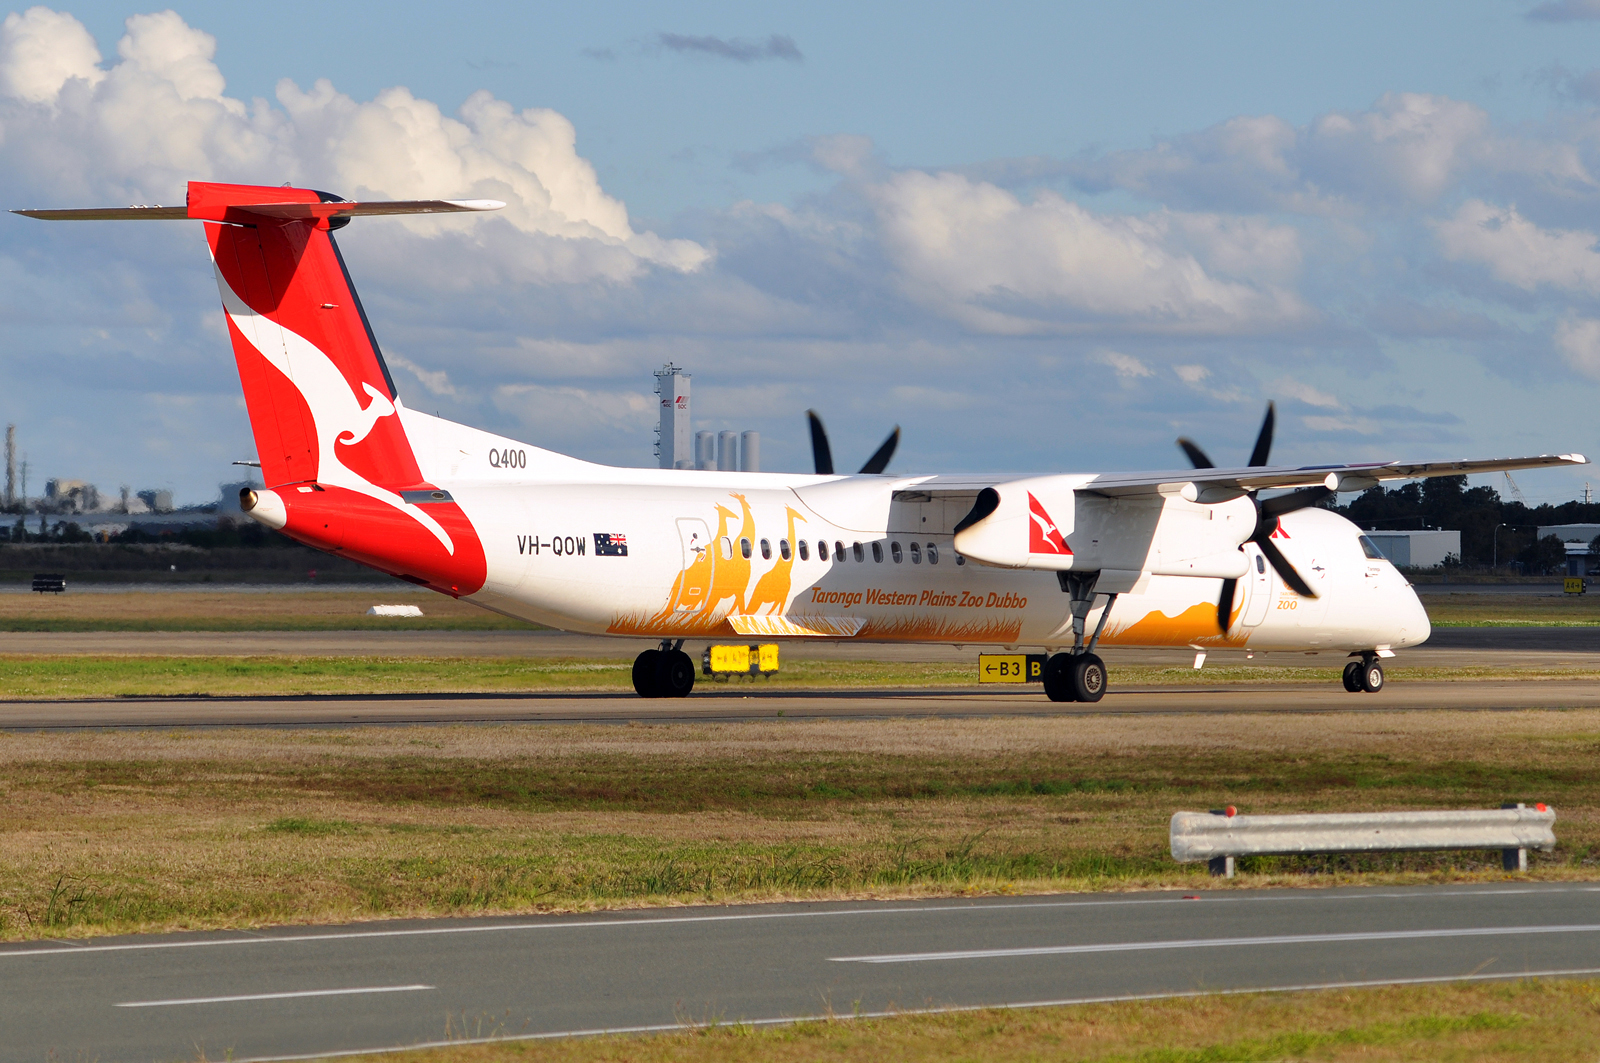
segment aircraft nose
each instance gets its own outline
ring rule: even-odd
[[[1397,631],[1394,646],[1413,646],[1425,641],[1431,636],[1431,624],[1426,609],[1412,586],[1407,584],[1400,591],[1400,599],[1394,612]]]

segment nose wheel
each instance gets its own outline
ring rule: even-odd
[[[1382,689],[1385,681],[1384,671],[1380,659],[1374,654],[1363,654],[1360,660],[1354,660],[1348,663],[1343,670],[1342,680],[1345,691],[1353,693],[1377,693]]]
[[[645,698],[670,698],[687,696],[694,686],[695,670],[692,658],[681,650],[682,640],[664,640],[659,649],[644,650],[636,659],[632,669],[632,681],[637,694]]]

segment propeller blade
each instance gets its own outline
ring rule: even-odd
[[[1266,536],[1258,535],[1252,539],[1278,574],[1290,588],[1303,597],[1315,599],[1318,595],[1293,567],[1275,544]]]
[[[1186,437],[1180,437],[1176,442],[1191,462],[1194,468],[1200,469],[1207,468],[1215,468],[1214,464],[1198,445]]]
[[[1252,467],[1261,467],[1267,465],[1273,440],[1275,425],[1275,404],[1269,401],[1265,417],[1249,460],[1248,465]]]
[[[1261,522],[1275,524],[1276,518],[1282,515],[1315,505],[1325,499],[1332,496],[1334,492],[1325,486],[1319,485],[1294,491],[1288,494],[1260,501],[1258,507]]]
[[[870,474],[874,475],[882,473],[889,463],[897,447],[900,436],[900,427],[896,425],[885,441],[860,469],[860,474]]]
[[[817,475],[832,475],[834,471],[831,450],[825,429],[819,416],[814,410],[808,410],[807,415],[810,429],[815,471]]]
[[[1217,622],[1220,632],[1225,635],[1230,627],[1233,606],[1237,585],[1237,579],[1223,579],[1221,593],[1217,607]]]

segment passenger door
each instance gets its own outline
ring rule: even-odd
[[[1240,582],[1242,587],[1246,588],[1248,596],[1242,620],[1243,627],[1252,628],[1262,623],[1272,606],[1276,587],[1274,571],[1260,551],[1252,546],[1247,546],[1246,552],[1251,564],[1250,570]]]
[[[713,575],[716,558],[709,528],[704,520],[697,518],[679,518],[676,522],[682,550],[682,567],[676,583],[671,608],[674,613],[690,613],[705,607],[713,585]]]

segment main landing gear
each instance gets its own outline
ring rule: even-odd
[[[663,640],[659,649],[644,650],[635,660],[632,670],[632,681],[638,695],[645,698],[686,697],[692,689],[696,678],[693,659],[681,649],[684,640]]]
[[[1070,595],[1074,645],[1072,651],[1054,654],[1045,664],[1042,680],[1046,695],[1053,701],[1099,702],[1108,687],[1104,661],[1094,653],[1116,598],[1116,594],[1111,592],[1093,633],[1085,645],[1086,619],[1095,599],[1094,589],[1099,573],[1082,574],[1059,571],[1058,577],[1062,590]]]
[[[1376,693],[1381,690],[1384,684],[1384,670],[1376,653],[1369,652],[1360,654],[1360,659],[1350,661],[1344,668],[1342,678],[1344,689],[1352,693]]]

